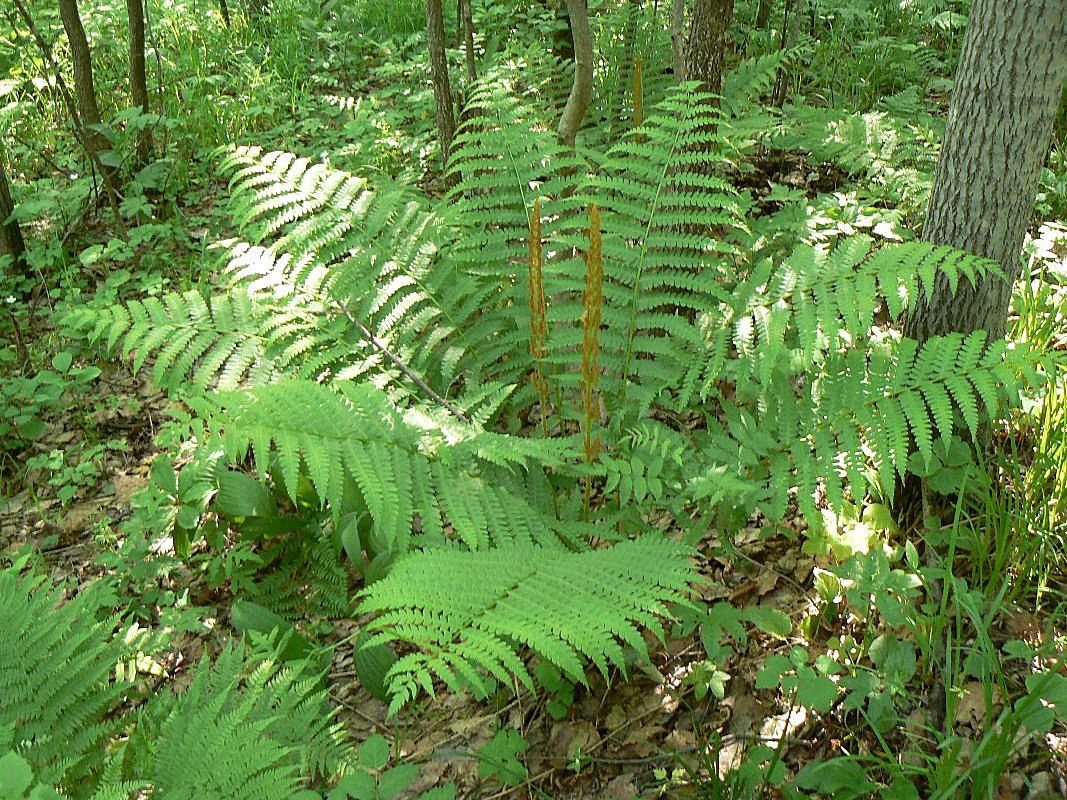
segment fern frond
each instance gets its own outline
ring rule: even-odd
[[[379,391],[368,385],[337,381],[332,388],[304,381],[287,381],[241,393],[221,394],[207,413],[227,420],[223,440],[226,454],[238,460],[251,448],[261,473],[278,471],[292,493],[305,473],[323,502],[342,509],[349,497],[349,481],[353,481],[381,537],[400,553],[414,546],[412,527],[417,514],[424,533],[441,529],[441,512],[457,538],[473,549],[506,543],[558,543],[557,522],[544,516],[504,486],[488,482],[489,468],[478,469],[477,453],[490,451],[500,457],[500,450],[485,450],[493,440],[489,435],[444,446],[442,441],[405,422]],[[530,452],[546,453],[552,444],[532,445]],[[520,465],[521,453],[511,455],[510,463]]]
[[[13,749],[29,763],[37,780],[44,784],[73,787],[91,780],[92,773],[103,765],[109,737],[115,728],[108,716],[121,697],[121,687],[112,680],[111,673],[120,655],[120,645],[114,638],[116,619],[97,620],[98,600],[95,592],[82,593],[66,604],[59,605],[60,592],[44,585],[45,578],[20,579],[13,569],[0,571],[0,657],[0,728],[13,730]]]
[[[693,578],[688,549],[663,537],[652,535],[599,550],[571,553],[561,549],[520,546],[477,552],[432,551],[410,555],[396,564],[388,576],[363,591],[360,611],[377,614],[367,646],[399,638],[421,649],[397,661],[387,675],[394,712],[424,690],[432,695],[436,678],[455,690],[466,684],[482,697],[487,695],[494,679],[507,685],[513,675],[532,689],[532,681],[515,647],[520,643],[555,664],[574,681],[585,684],[584,661],[591,662],[606,675],[610,665],[626,670],[625,645],[648,657],[638,625],[662,634],[659,618],[668,615],[668,603],[683,602]]]

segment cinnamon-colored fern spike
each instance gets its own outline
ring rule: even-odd
[[[632,93],[633,127],[637,129],[643,122],[643,83],[642,60],[640,54],[636,56],[633,76]]]
[[[534,363],[534,372],[531,379],[539,398],[542,429],[547,438],[548,432],[547,418],[549,405],[548,383],[543,374],[542,360],[546,354],[547,323],[543,281],[543,265],[541,207],[539,198],[535,198],[529,224],[529,299],[530,321],[530,353]]]
[[[599,422],[599,390],[600,376],[599,353],[600,346],[599,339],[603,302],[603,265],[600,214],[597,204],[590,204],[588,211],[589,219],[589,246],[585,255],[586,267],[585,289],[582,296],[583,311],[581,319],[583,334],[581,360],[581,381],[584,416],[584,449],[586,462],[591,463],[597,459],[600,448],[600,438],[593,435],[593,426]],[[587,477],[586,494],[587,509],[590,489],[590,483]]]

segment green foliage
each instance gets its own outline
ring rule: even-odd
[[[105,602],[98,591],[85,592],[62,604],[59,591],[44,586],[44,577],[20,578],[15,569],[0,570],[0,637],[9,644],[0,655],[0,734],[0,749],[12,748],[0,761],[45,786],[61,787],[70,797],[125,798],[143,785],[172,798],[260,798],[267,800],[290,798],[314,776],[332,776],[346,768],[348,751],[327,707],[320,678],[305,661],[279,666],[271,659],[272,642],[252,661],[238,648],[225,649],[213,665],[206,658],[194,668],[192,683],[181,695],[164,693],[137,707],[136,687],[115,681],[111,673],[125,649],[115,634],[116,618],[97,617]],[[30,797],[52,797],[46,788],[34,788]],[[211,753],[211,758],[190,759],[190,753]],[[23,779],[15,797],[30,785]]]
[[[360,610],[377,613],[367,645],[400,637],[421,647],[419,652],[400,658],[387,674],[395,709],[423,690],[433,695],[433,679],[440,678],[452,689],[466,684],[484,698],[492,686],[477,671],[481,669],[506,685],[513,674],[532,690],[533,681],[511,642],[520,640],[574,681],[586,684],[581,657],[593,662],[606,676],[611,665],[625,671],[628,663],[623,644],[647,658],[647,647],[636,624],[658,631],[657,617],[667,612],[667,604],[684,601],[691,577],[687,549],[653,534],[604,549],[575,553],[557,549],[524,546],[502,547],[484,554],[440,551],[411,555],[399,561],[385,578],[365,590]]]

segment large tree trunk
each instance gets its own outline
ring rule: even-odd
[[[15,220],[7,221],[14,211],[14,206],[10,191],[6,167],[6,155],[0,147],[0,252],[11,256],[13,260],[11,268],[12,274],[28,275],[28,267],[25,255],[25,244],[19,223]]]
[[[672,60],[675,82],[680,84],[687,80],[685,66],[684,18],[686,5],[685,0],[673,0],[672,4],[670,24],[671,28]]]
[[[566,0],[573,42],[575,68],[572,88],[558,126],[557,134],[560,142],[573,149],[575,145],[577,133],[592,98],[593,66],[592,39],[588,19],[587,0]]]
[[[129,20],[129,77],[132,106],[139,107],[144,114],[149,113],[149,100],[146,76],[145,41],[145,25],[143,0],[126,0]],[[137,133],[135,162],[137,167],[143,167],[149,160],[151,148],[151,128],[141,127]]]
[[[1067,4],[1062,0],[974,0],[953,90],[945,136],[923,233],[925,241],[950,245],[993,260],[1002,267],[1006,280],[990,275],[973,287],[964,280],[954,296],[944,275],[937,277],[930,302],[917,304],[904,321],[904,334],[921,341],[953,331],[988,330],[993,337],[1004,336],[1012,284],[1019,274],[1024,237],[1033,209],[1040,173],[1049,149],[1052,126],[1067,77]]]
[[[460,0],[460,4],[464,31],[466,64],[468,81],[472,83],[477,80],[477,73],[475,60],[473,30],[473,24],[471,0]]]
[[[732,20],[734,0],[697,0],[692,12],[689,39],[687,47],[685,72],[687,80],[699,81],[701,90],[716,95],[721,91],[727,31]]]
[[[60,15],[71,49],[78,112],[86,144],[100,162],[100,153],[111,149],[108,138],[99,130],[102,120],[97,101],[94,83],[90,49],[80,17],[76,0],[59,0]],[[111,173],[104,179],[109,181],[114,172],[113,168],[104,167]]]
[[[427,24],[427,37],[431,76],[435,101],[436,122],[442,163],[442,170],[446,168],[455,131],[455,117],[445,47],[445,38],[441,0],[424,0],[424,4]]]

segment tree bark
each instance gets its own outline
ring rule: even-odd
[[[1021,250],[1034,205],[1040,173],[1050,145],[1052,127],[1067,77],[1067,4],[1062,0],[974,0],[952,94],[945,136],[923,232],[925,241],[950,245],[998,262],[1006,278],[988,275],[975,287],[963,280],[954,296],[944,275],[936,278],[930,302],[916,304],[903,323],[904,334],[920,341],[953,331],[968,333],[984,329],[997,338],[1004,336],[1012,286],[1021,271]]]
[[[689,39],[687,46],[685,72],[688,80],[700,81],[701,90],[717,96],[721,92],[727,30],[732,20],[734,0],[697,0],[692,12]]]
[[[25,243],[18,220],[9,220],[14,210],[14,205],[11,194],[6,166],[6,155],[0,147],[0,251],[12,257],[12,274],[26,275],[29,271],[25,253]]]
[[[575,68],[572,88],[558,126],[557,135],[560,142],[572,149],[575,147],[576,137],[582,120],[592,100],[593,66],[592,39],[588,19],[587,0],[567,0],[567,6],[574,47],[574,60]]]
[[[87,146],[92,149],[99,161],[100,153],[112,149],[109,140],[99,129],[102,120],[97,101],[94,83],[90,49],[81,20],[76,0],[59,0],[59,9],[61,18],[71,49],[77,106]],[[114,173],[114,167],[104,167],[109,171],[108,180]]]
[[[145,114],[149,113],[149,100],[146,76],[144,0],[126,0],[129,20],[129,72],[131,103]],[[138,129],[137,134],[135,157],[135,165],[139,168],[144,166],[149,160],[152,143],[151,129],[142,123],[142,127]]]
[[[471,0],[459,0],[461,9],[464,31],[466,63],[468,81],[472,83],[477,80],[477,73],[475,60],[473,30],[473,24]]]
[[[424,0],[424,4],[427,24],[427,37],[431,76],[435,101],[435,111],[439,145],[443,170],[446,168],[455,131],[454,109],[446,56],[444,27],[441,0]]]
[[[672,58],[675,83],[679,84],[686,81],[684,28],[685,6],[685,0],[673,0],[670,20],[671,30]]]

